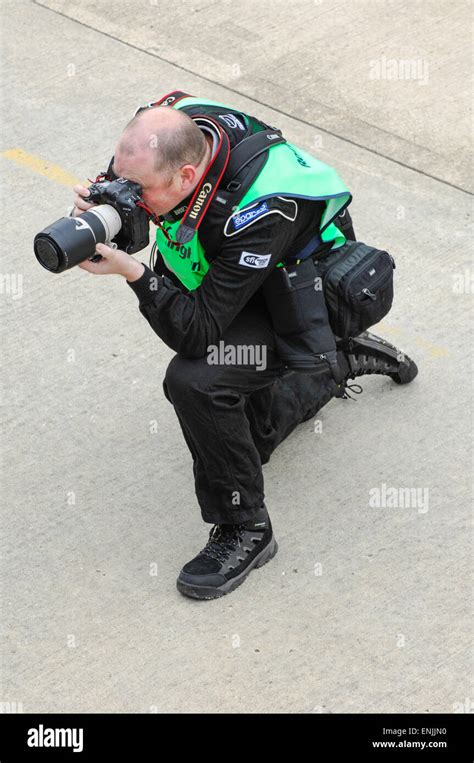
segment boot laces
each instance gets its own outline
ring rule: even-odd
[[[351,379],[372,374],[387,375],[391,372],[395,372],[396,369],[392,367],[392,364],[375,353],[365,352],[358,352],[350,351],[346,354],[351,355],[355,358],[358,367],[348,373],[346,378]],[[362,390],[359,384],[351,385],[345,385],[358,395]],[[352,398],[350,394],[345,395],[345,390],[341,397],[347,397]]]
[[[344,388],[343,394],[341,396],[342,399],[356,399],[346,390],[351,390],[354,394],[358,395],[363,392],[363,388],[358,384],[346,384]]]
[[[209,536],[209,540],[205,547],[200,553],[205,556],[207,556],[220,562],[224,562],[234,551],[236,547],[240,547],[245,529],[242,524],[236,525],[215,525],[211,530]]]
[[[359,367],[349,375],[353,378],[364,375],[375,374],[380,374],[384,375],[390,371],[395,372],[393,359],[388,360],[386,356],[384,357],[376,352],[366,348],[357,352],[358,350],[350,348],[347,354],[354,356]],[[380,342],[383,346],[383,341]]]

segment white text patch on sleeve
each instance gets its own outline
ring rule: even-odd
[[[261,255],[249,252],[242,251],[240,259],[239,264],[249,267],[256,268],[263,268],[267,267],[271,258],[271,254]]]

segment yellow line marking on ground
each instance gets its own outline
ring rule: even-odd
[[[444,347],[435,345],[424,339],[410,335],[406,330],[398,327],[389,326],[382,322],[381,321],[380,326],[383,335],[394,335],[399,338],[401,342],[407,341],[408,342],[412,342],[418,346],[424,348],[428,353],[428,358],[435,358],[446,357],[450,354],[448,349]],[[375,333],[378,331],[375,328]]]
[[[40,157],[30,154],[19,148],[15,148],[2,152],[1,156],[51,180],[70,187],[77,184],[86,184],[85,182],[66,172],[60,167]],[[384,333],[405,335],[408,339],[416,344],[425,348],[429,352],[429,356],[435,358],[449,356],[449,351],[445,348],[436,346],[428,342],[417,337],[410,337],[405,330],[381,324]]]
[[[85,184],[83,181],[65,171],[60,167],[40,157],[28,153],[20,148],[14,148],[2,152],[1,156],[11,161],[53,181],[69,187],[78,184]]]

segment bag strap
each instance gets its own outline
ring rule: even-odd
[[[253,134],[242,140],[231,150],[228,165],[222,181],[227,184],[227,190],[231,191],[238,190],[238,187],[229,186],[232,182],[233,178],[248,164],[255,158],[275,145],[286,143],[286,139],[282,135],[280,130],[269,128]]]

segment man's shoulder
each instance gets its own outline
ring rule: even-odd
[[[291,197],[275,196],[254,201],[241,207],[230,213],[224,223],[223,230],[225,238],[231,238],[238,235],[245,230],[253,226],[259,226],[264,222],[273,222],[275,216],[285,219],[291,223],[295,223],[298,217],[299,207],[300,200]]]
[[[296,232],[313,226],[317,229],[325,203],[318,200],[278,195],[255,201],[231,213],[224,222],[223,231],[225,239],[231,238],[252,227],[259,227],[263,224],[271,223],[273,228],[279,222],[282,227],[290,227],[283,221],[287,221]]]
[[[194,104],[182,107],[182,110],[190,116],[195,118],[205,116],[212,117],[222,128],[228,135],[231,148],[235,146],[249,134],[249,116],[245,113],[231,107],[212,105],[205,105]]]

